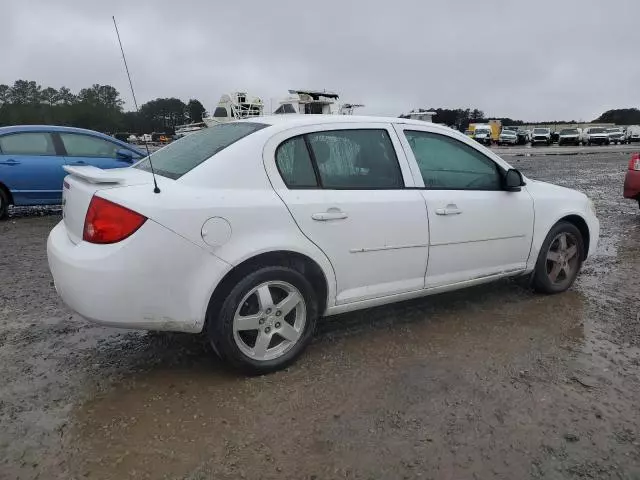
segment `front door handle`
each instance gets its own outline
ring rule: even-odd
[[[12,166],[18,165],[22,162],[19,162],[13,159],[9,159],[3,162],[0,162],[0,164]]]
[[[325,212],[312,214],[312,219],[318,221],[323,221],[340,220],[348,218],[347,214],[337,209],[330,209]]]
[[[84,161],[81,160],[77,161],[71,164],[74,165],[86,165],[88,164]]]
[[[439,208],[434,211],[438,215],[457,215],[462,213],[462,209],[461,211],[455,204],[450,204],[443,208]]]

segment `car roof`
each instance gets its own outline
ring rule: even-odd
[[[134,146],[121,141],[114,137],[92,130],[74,127],[49,125],[16,125],[14,126],[10,126],[0,127],[0,135],[23,132],[47,132],[70,133],[76,133],[88,135],[104,139],[118,144],[143,155],[146,154]]]
[[[278,115],[271,115],[247,118],[238,122],[260,123],[267,124],[276,129],[283,130],[298,126],[336,124],[336,125],[348,123],[382,123],[403,124],[421,126],[427,125],[433,128],[449,131],[452,129],[444,125],[418,120],[407,119],[395,117],[375,116],[369,116],[324,114],[282,114]]]

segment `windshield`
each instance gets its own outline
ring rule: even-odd
[[[266,124],[242,122],[218,125],[200,130],[172,143],[151,155],[155,173],[172,179],[177,179],[220,151],[239,140],[267,126]],[[148,157],[133,167],[151,172]]]
[[[503,130],[502,135],[507,136],[516,136],[516,132],[509,130]]]
[[[476,134],[488,134],[490,133],[490,129],[484,128],[476,128],[475,131]]]
[[[591,128],[589,132],[591,134],[601,133],[605,133],[605,129],[603,128]]]
[[[606,132],[613,133],[622,133],[622,129],[618,128],[610,128],[606,130],[608,131]]]
[[[545,134],[549,133],[549,129],[543,128],[535,128],[533,131],[534,134]]]
[[[577,134],[579,133],[577,129],[564,129],[560,131],[560,135],[570,135]]]

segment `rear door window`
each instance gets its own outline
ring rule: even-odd
[[[239,140],[251,134],[268,126],[268,124],[243,122],[216,125],[200,130],[172,143],[151,155],[151,159],[155,173],[173,179],[177,179],[220,151]],[[148,171],[152,171],[147,157],[133,167]]]
[[[20,133],[10,134],[0,137],[0,151],[6,155],[22,155],[45,156],[51,156],[56,155],[55,149],[51,135],[45,132],[26,132]]]
[[[99,138],[81,134],[69,133],[59,133],[60,137],[65,147],[67,154],[66,156],[73,157],[99,157],[116,158],[116,152],[123,147],[112,142]]]
[[[397,189],[405,187],[395,150],[387,131],[383,129],[349,129],[317,132],[306,135],[316,163],[322,187],[330,189]]]

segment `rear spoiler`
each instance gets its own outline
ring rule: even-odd
[[[66,172],[73,176],[84,180],[90,183],[100,184],[107,183],[111,184],[114,183],[121,183],[125,179],[109,171],[101,169],[94,166],[76,166],[64,165],[63,168]]]

